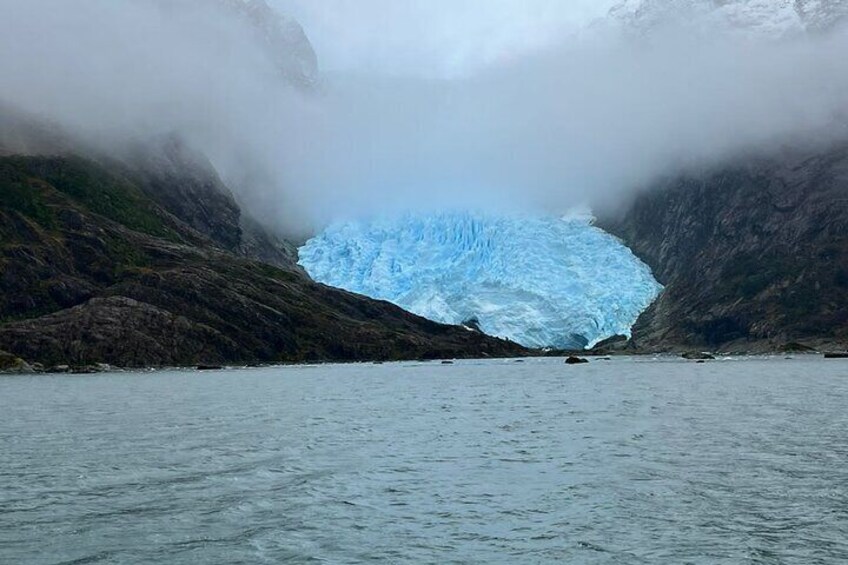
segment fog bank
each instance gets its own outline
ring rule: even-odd
[[[666,29],[648,38],[621,37],[611,32],[563,37],[551,44],[465,74],[441,79],[410,73],[350,73],[325,76],[314,89],[297,88],[283,79],[252,28],[216,2],[181,0],[0,0],[0,101],[53,120],[101,145],[177,132],[207,154],[249,209],[288,232],[306,232],[338,218],[402,209],[487,208],[527,209],[558,213],[578,204],[604,206],[618,201],[659,174],[785,146],[825,143],[848,134],[848,33],[843,29],[824,35],[771,39],[719,33],[693,34]]]

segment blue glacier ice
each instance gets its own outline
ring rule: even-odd
[[[300,248],[300,263],[316,281],[392,303],[434,321],[458,325],[475,319],[482,331],[531,347],[570,348],[588,347],[613,335],[628,335],[637,317],[654,301],[661,289],[648,267],[617,239],[592,225],[592,217],[577,216],[569,218],[448,212],[431,214],[413,214],[334,224]]]

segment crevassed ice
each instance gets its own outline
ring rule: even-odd
[[[528,347],[575,348],[589,346],[614,335],[628,335],[637,317],[652,303],[661,289],[648,267],[617,239],[592,225],[591,218],[500,216],[466,213],[427,214],[334,224],[300,248],[300,263],[316,281],[378,299],[386,300],[433,321],[459,325],[475,319],[484,333],[510,339]]]

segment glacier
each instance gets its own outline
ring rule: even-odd
[[[650,269],[616,238],[594,226],[591,216],[558,217],[486,214],[467,212],[424,213],[335,223],[299,249],[300,265],[318,282],[393,303],[420,316],[443,323],[476,326],[485,333],[509,339],[528,347],[565,349],[589,347],[614,335],[628,335],[637,318],[655,299],[663,287],[654,279]]]

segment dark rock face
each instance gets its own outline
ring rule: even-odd
[[[767,2],[759,2],[755,0],[642,0],[638,2],[621,0],[609,11],[609,19],[624,25],[626,30],[632,33],[647,34],[682,17],[697,15],[713,25],[720,24],[722,28],[750,35],[756,34],[772,37],[802,33],[822,33],[841,25],[848,16],[848,7],[843,0],[774,0]]]
[[[845,23],[848,18],[848,5],[842,0],[795,0],[795,9],[807,26],[810,31],[827,31]]]
[[[184,220],[151,196],[155,191],[138,179],[140,169],[128,172],[122,164],[112,167],[75,157],[0,157],[0,348],[17,357],[49,366],[64,365],[82,367],[105,363],[123,367],[175,365],[192,366],[300,361],[518,356],[527,353],[522,347],[460,328],[440,325],[409,314],[392,305],[318,285],[295,268],[287,269],[240,256],[242,241],[232,250],[211,223],[198,224],[191,209]],[[196,179],[210,188],[218,185],[216,178]],[[239,226],[236,212],[223,225]],[[174,192],[203,200],[203,193]],[[231,207],[226,193],[221,201]]]
[[[848,144],[815,154],[788,153],[769,159],[754,160],[696,176],[678,178],[664,182],[639,197],[622,217],[601,222],[605,228],[621,237],[652,269],[666,290],[636,324],[633,340],[642,348],[659,350],[695,348],[745,350],[758,345],[773,348],[791,342],[812,344],[848,342]]]

